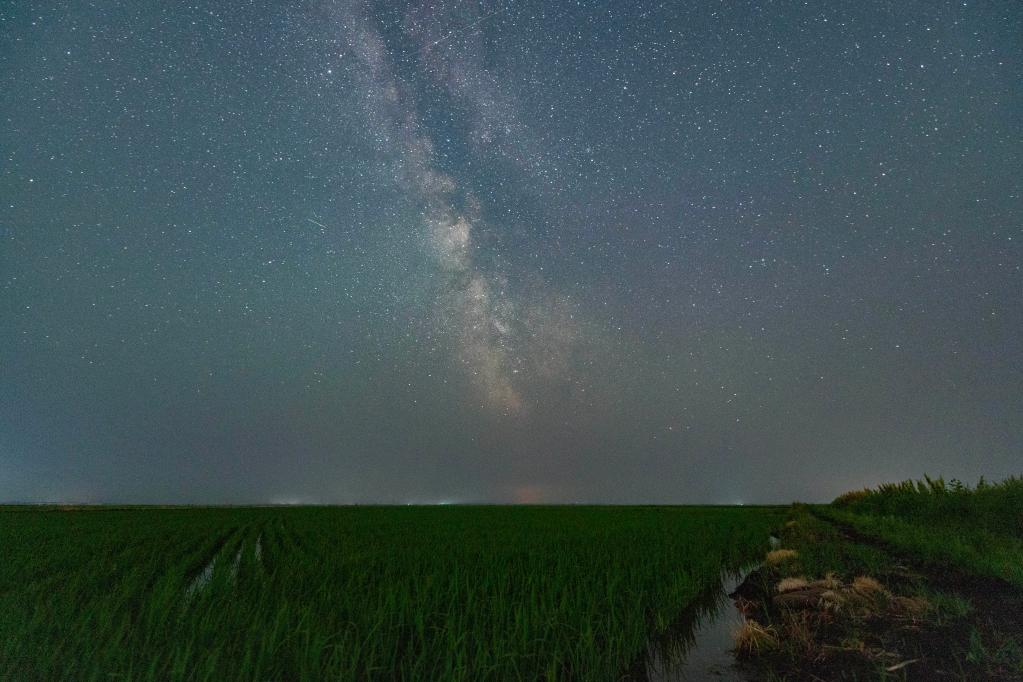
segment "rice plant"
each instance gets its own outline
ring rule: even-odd
[[[488,507],[376,508],[215,508],[76,510],[0,509],[0,539],[7,561],[0,565],[0,679],[151,680],[421,680],[604,680],[617,678],[644,649],[648,640],[717,579],[722,568],[745,564],[764,554],[770,529],[780,521],[780,510],[767,508],[577,507],[517,508]]]

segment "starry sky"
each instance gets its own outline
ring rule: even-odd
[[[293,2],[24,1],[0,6],[0,455],[0,500],[40,502],[329,503],[546,502],[669,503],[814,501],[885,480],[940,474],[970,482],[1021,473],[1023,455],[1023,7],[1016,1],[712,2],[561,2],[300,0]]]

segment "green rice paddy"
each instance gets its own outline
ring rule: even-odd
[[[645,651],[646,644],[703,591],[715,584],[722,569],[749,563],[764,554],[770,530],[781,522],[783,508],[651,507],[112,508],[66,510],[0,507],[0,680],[615,680]]]

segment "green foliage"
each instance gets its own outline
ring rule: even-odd
[[[40,510],[0,509],[0,541],[6,561],[0,564],[0,679],[149,680],[433,680],[613,680],[645,646],[649,637],[716,580],[722,566],[734,567],[761,556],[780,511],[744,508],[376,508],[332,508]]]
[[[938,625],[945,625],[959,621],[967,617],[971,612],[973,607],[969,600],[958,594],[924,588],[918,592],[931,604],[931,616]]]
[[[926,477],[923,481],[884,484],[873,490],[858,491],[841,496],[829,507],[817,508],[817,512],[830,519],[847,525],[864,534],[884,541],[896,548],[933,564],[952,564],[966,571],[1005,580],[1023,588],[1023,479],[1014,476],[994,485],[982,480],[973,489],[954,479],[949,482]]]
[[[988,662],[990,655],[983,643],[982,638],[978,630],[971,628],[969,643],[969,648],[967,652],[966,659],[968,662],[976,664],[985,664]]]
[[[973,489],[954,478],[947,483],[942,477],[935,479],[925,476],[924,480],[882,484],[875,489],[848,493],[836,499],[833,506],[855,513],[877,516],[893,516],[916,522],[938,522],[948,524],[957,523],[999,534],[1012,535],[1023,538],[1023,478],[1012,477],[995,484],[988,483],[982,478]]]
[[[1016,673],[1023,673],[1023,648],[1017,640],[1010,637],[998,648],[993,657],[998,664]]]
[[[788,521],[781,532],[782,545],[798,552],[797,564],[788,570],[786,574],[822,577],[830,572],[834,572],[848,581],[858,575],[879,575],[891,570],[892,558],[883,551],[868,545],[850,542],[831,524],[811,514],[809,508],[795,504],[790,512]]]
[[[971,628],[968,647],[964,658],[967,662],[986,670],[992,679],[1015,679],[1023,670],[1023,648],[1015,638],[1009,636],[995,648],[990,644],[985,644],[984,639],[976,628]]]

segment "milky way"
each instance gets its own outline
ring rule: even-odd
[[[437,168],[434,143],[418,119],[418,109],[410,86],[395,75],[387,47],[372,19],[353,8],[338,14],[338,30],[354,59],[367,115],[385,152],[392,152],[396,184],[408,192],[420,208],[425,241],[443,276],[450,283],[438,302],[439,308],[434,314],[456,339],[455,353],[481,394],[483,403],[507,414],[521,413],[525,408],[520,383],[538,372],[545,383],[558,380],[552,369],[564,365],[560,359],[577,330],[567,306],[550,295],[537,302],[508,294],[506,278],[499,273],[488,273],[474,260],[474,234],[485,227],[479,198],[470,190],[461,191],[454,177]],[[442,84],[451,95],[467,101],[472,122],[469,135],[479,145],[493,144],[493,127],[500,125],[507,131],[521,126],[512,116],[512,102],[502,104],[502,118],[495,120],[492,93],[474,85],[492,79],[474,57],[459,53],[456,57],[438,56],[437,47],[454,33],[435,40],[423,25],[439,27],[445,16],[411,19],[409,34],[419,39],[418,52],[429,76]],[[466,25],[469,30],[500,12],[492,12]]]
[[[376,2],[309,0],[295,3],[15,3],[0,10],[0,90],[0,197],[0,501],[251,502],[712,502],[817,500],[882,480],[940,474],[969,481],[1018,474],[1023,437],[1023,125],[1023,11],[1017,3],[867,2],[842,7],[799,3]]]

